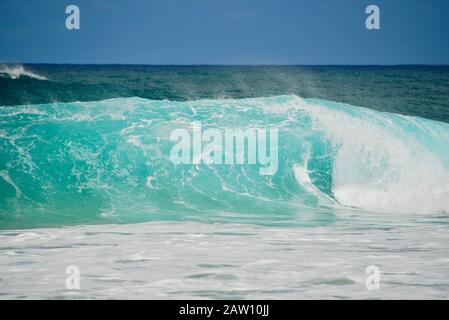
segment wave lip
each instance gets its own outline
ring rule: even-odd
[[[329,172],[331,179],[331,193],[338,203],[346,207],[358,208],[372,212],[395,213],[426,213],[449,212],[449,156],[447,145],[449,138],[449,126],[445,123],[414,117],[381,112],[334,102],[315,99],[308,99],[306,104],[301,106],[313,120],[315,130],[324,132],[323,141],[329,141],[332,147],[331,167]]]
[[[25,69],[22,65],[0,65],[0,74],[6,75],[7,76],[11,79],[17,79],[21,77],[28,77],[37,80],[48,80],[48,78]]]

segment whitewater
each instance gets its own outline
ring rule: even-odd
[[[449,299],[449,284],[447,273],[449,243],[448,220],[444,219],[392,221],[352,216],[345,223],[309,228],[266,227],[248,224],[181,222],[156,222],[115,225],[98,225],[14,231],[0,231],[0,299],[16,298],[27,299]],[[80,290],[66,290],[66,267],[75,265],[80,269]],[[366,283],[368,266],[377,266],[380,271],[380,290],[367,290]]]

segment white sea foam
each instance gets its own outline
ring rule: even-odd
[[[11,178],[9,175],[7,170],[1,170],[0,173],[0,178],[1,178],[13,187],[16,193],[16,196],[19,197],[23,194],[22,193],[20,189]]]
[[[447,276],[447,246],[449,239],[447,224],[419,223],[390,224],[374,220],[370,228],[358,229],[359,222],[351,219],[347,224],[313,228],[283,228],[233,224],[204,224],[193,222],[161,222],[121,225],[78,226],[48,229],[35,229],[31,232],[11,231],[0,231],[0,250],[5,253],[0,258],[0,299],[65,299],[70,298],[93,299],[288,299],[332,299],[341,298],[366,299],[448,299],[449,283]],[[65,282],[68,275],[64,272],[69,265],[78,265],[81,275],[80,290],[66,290]],[[380,290],[367,290],[365,269],[370,265],[380,266]],[[370,224],[370,216],[357,217]]]

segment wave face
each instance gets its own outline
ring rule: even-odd
[[[31,78],[37,80],[48,80],[47,78],[31,71],[26,69],[21,65],[0,65],[0,76],[7,77],[14,80],[22,77],[26,77]]]
[[[137,222],[155,220],[197,220],[287,224],[302,221],[309,214],[329,222],[337,210],[354,210],[394,214],[409,213],[435,214],[449,212],[449,124],[415,117],[396,115],[324,100],[300,98],[296,96],[231,100],[204,100],[184,102],[158,101],[136,98],[120,98],[94,102],[61,103],[7,107],[0,108],[0,228],[9,228],[72,224]],[[173,144],[168,137],[175,128],[191,128],[192,121],[201,121],[203,128],[277,128],[279,135],[279,168],[274,176],[260,176],[258,164],[228,165],[174,165],[169,157]]]

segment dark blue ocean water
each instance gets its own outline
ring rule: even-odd
[[[18,67],[2,65],[0,69],[0,106],[56,102],[91,101],[122,97],[140,97],[152,100],[162,100],[183,101],[204,99],[247,98],[287,95],[293,94],[305,98],[316,98],[347,103],[377,110],[417,116],[449,122],[449,66],[164,66],[90,65],[29,65]],[[46,77],[50,81],[40,81],[24,74],[28,71],[33,72],[38,76]]]

